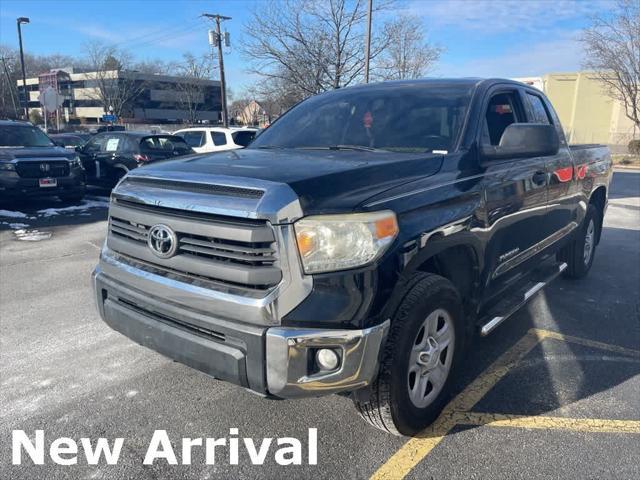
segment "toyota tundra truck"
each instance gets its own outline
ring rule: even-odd
[[[554,109],[542,92],[515,81],[495,79],[441,79],[390,82],[346,88],[311,97],[290,109],[244,149],[182,158],[137,169],[123,178],[112,193],[106,241],[93,280],[99,313],[109,326],[138,343],[197,370],[271,398],[293,399],[339,393],[351,396],[361,417],[379,429],[398,435],[414,435],[435,419],[450,396],[452,383],[464,366],[464,355],[472,346],[471,338],[492,333],[538,291],[558,275],[578,280],[589,272],[601,234],[612,170],[608,148],[597,145],[569,146]]]

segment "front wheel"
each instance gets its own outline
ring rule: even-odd
[[[435,420],[448,400],[452,381],[462,358],[465,330],[460,296],[454,286],[445,278],[432,274],[418,273],[408,284],[403,300],[393,318],[377,380],[373,383],[370,395],[364,402],[354,395],[354,402],[362,418],[377,428],[396,435],[412,435],[418,433]]]

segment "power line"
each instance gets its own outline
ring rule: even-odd
[[[142,44],[150,42],[154,42],[158,39],[167,39],[183,31],[190,31],[200,23],[202,22],[202,19],[198,17],[197,19],[193,20],[187,24],[181,24],[169,26],[140,35],[124,39],[118,42],[112,43],[112,46],[117,47],[125,45]]]

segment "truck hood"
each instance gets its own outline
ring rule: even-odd
[[[68,159],[73,158],[76,154],[75,152],[61,147],[35,147],[31,148],[11,147],[0,147],[0,161],[26,160],[37,159],[35,160],[50,159]]]
[[[157,179],[206,182],[209,176],[239,179],[246,179],[248,186],[257,181],[263,181],[269,184],[286,184],[297,195],[304,215],[352,211],[368,199],[387,190],[417,179],[437,173],[442,163],[442,156],[428,153],[414,154],[402,154],[390,152],[373,152],[345,150],[336,151],[320,150],[285,149],[263,150],[252,148],[186,157],[169,161],[156,163],[132,171],[128,177],[153,177]]]

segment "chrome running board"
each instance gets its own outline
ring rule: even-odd
[[[494,307],[490,311],[486,317],[486,323],[481,321],[480,335],[484,337],[490,334],[496,328],[521,308],[537,293],[563,272],[567,267],[567,263],[562,263],[555,266],[552,272],[543,281],[535,282],[532,286],[531,282],[525,286],[526,291],[519,290],[513,297],[509,297],[501,301]]]

